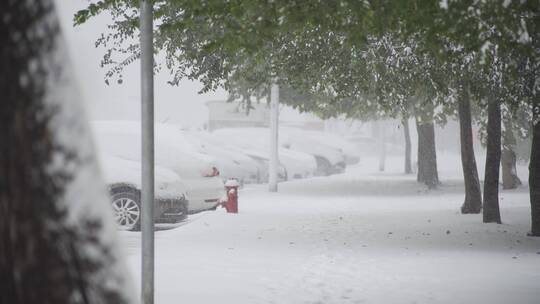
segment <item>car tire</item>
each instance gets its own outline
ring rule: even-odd
[[[111,188],[111,204],[113,211],[115,222],[120,230],[135,231],[140,231],[141,227],[141,205],[140,192],[132,187],[126,186],[122,186],[118,187]]]

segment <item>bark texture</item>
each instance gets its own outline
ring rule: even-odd
[[[402,123],[404,132],[405,148],[404,170],[405,174],[411,174],[412,172],[411,157],[411,144],[410,131],[408,119],[404,118],[403,120],[402,118]]]
[[[436,188],[439,183],[436,156],[435,131],[433,122],[429,122],[427,123],[417,120],[416,127],[417,125],[418,141],[418,166],[417,181],[426,184],[431,189]]]
[[[464,214],[477,213],[481,213],[482,204],[481,191],[473,145],[473,140],[471,114],[471,110],[469,98],[466,90],[462,90],[458,104],[460,131],[461,155],[462,166],[464,178],[465,194],[465,199],[460,211]]]
[[[116,280],[100,277],[101,282],[96,283],[94,274],[111,265],[112,256],[109,248],[100,244],[96,231],[102,231],[101,219],[81,222],[75,227],[67,220],[69,204],[60,202],[67,190],[66,185],[74,178],[67,167],[51,165],[60,160],[71,166],[81,161],[73,151],[68,151],[56,141],[57,134],[51,133],[51,124],[57,111],[46,102],[47,80],[58,74],[58,69],[53,70],[49,56],[55,49],[59,32],[55,14],[53,0],[8,1],[0,1],[0,90],[2,94],[2,108],[0,112],[0,209],[0,280],[2,287],[0,294],[0,303],[20,304],[27,303],[59,304],[66,303],[126,303],[126,299],[114,290]],[[92,248],[99,258],[90,258],[87,251],[89,244],[93,244]]]
[[[503,145],[501,159],[502,175],[502,179],[503,189],[514,189],[523,184],[517,175],[517,170],[516,166],[517,158],[515,151],[516,141],[513,131],[511,127],[511,123],[507,122],[505,124],[505,130],[503,138]]]
[[[488,107],[487,138],[487,149],[484,184],[483,207],[483,223],[501,223],[498,193],[499,195],[499,180],[501,153],[501,109],[500,102],[494,99],[489,102]]]
[[[531,155],[529,167],[529,190],[530,194],[531,214],[531,227],[530,236],[540,236],[540,121],[533,126],[533,132],[531,150]]]

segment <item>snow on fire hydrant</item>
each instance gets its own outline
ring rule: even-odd
[[[224,201],[224,206],[227,212],[230,213],[238,213],[238,189],[240,185],[239,185],[238,181],[233,179],[229,179],[225,184],[226,194],[227,192],[227,199],[225,203]]]

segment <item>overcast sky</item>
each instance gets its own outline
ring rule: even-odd
[[[89,114],[92,119],[140,119],[140,98],[139,61],[135,62],[125,71],[122,85],[113,83],[109,86],[105,85],[104,78],[105,70],[98,66],[104,52],[104,48],[96,48],[94,43],[99,34],[103,32],[110,21],[109,17],[103,16],[99,17],[86,24],[75,28],[72,26],[73,14],[79,9],[83,8],[88,4],[88,0],[56,0],[57,6],[65,36],[69,49],[75,72],[78,78],[79,86],[88,106]],[[214,93],[202,95],[197,94],[201,87],[200,83],[186,80],[180,83],[180,86],[172,86],[165,83],[171,78],[166,70],[155,76],[155,110],[156,120],[180,123],[187,126],[200,126],[207,121],[207,108],[204,103],[208,100],[225,99],[227,94],[222,89]]]

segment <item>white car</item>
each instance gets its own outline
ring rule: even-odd
[[[317,168],[315,174],[317,176],[334,174],[344,172],[346,165],[346,159],[344,154],[340,149],[327,144],[324,142],[323,138],[320,139],[306,131],[298,129],[287,128],[283,128],[280,133],[280,145],[285,148],[296,151],[303,152],[315,156]]]
[[[323,144],[337,149],[343,153],[345,157],[345,161],[347,165],[352,165],[358,163],[360,159],[360,152],[357,146],[340,135],[331,133],[312,130],[304,130],[296,128],[283,128],[282,132],[289,134],[289,138],[297,139],[298,138],[308,138],[321,144]]]
[[[258,167],[259,177],[258,183],[267,183],[269,180],[269,159],[266,153],[255,148],[247,148],[242,150],[242,152],[249,157],[250,157],[256,162]],[[287,180],[287,172],[285,168],[282,163],[278,163],[278,168],[277,177],[279,182]]]
[[[268,128],[231,128],[229,129],[220,129],[213,132],[214,136],[221,138],[226,138],[229,142],[233,143],[244,151],[255,150],[260,151],[262,157],[268,158],[270,149],[269,140],[270,136]],[[317,166],[315,158],[310,154],[279,148],[279,159],[281,164],[285,167],[287,175],[286,181],[287,180],[311,177],[316,172]]]
[[[280,148],[279,151],[279,156],[280,160],[286,168],[288,177],[287,180],[290,180],[308,178],[314,176],[317,168],[316,160],[314,156],[307,153]]]
[[[106,155],[102,155],[101,160],[102,172],[108,186],[115,220],[119,229],[124,230],[135,231],[140,230],[141,214],[141,199],[140,195],[141,187],[141,163],[136,161],[129,160],[114,156]],[[171,170],[159,166],[155,166],[155,186],[154,217],[156,223],[174,223],[185,219],[188,213],[187,188],[181,181],[180,177]]]
[[[213,156],[216,160],[216,162],[220,171],[220,175],[224,181],[231,179],[235,179],[241,184],[257,183],[260,179],[258,165],[256,161],[230,146],[222,143],[218,143],[206,132],[184,132],[186,139],[190,141],[197,149],[201,153]]]
[[[224,136],[218,133],[212,132],[214,133],[210,133],[213,142],[234,152],[248,156],[256,163],[258,170],[258,183],[264,183],[268,182],[269,176],[269,154],[268,149],[263,149],[259,146],[253,143],[240,141]],[[282,164],[278,164],[278,181],[287,181],[287,173],[285,168]]]
[[[170,126],[163,124],[155,124],[155,165],[169,169],[178,175],[187,187],[187,191],[189,203],[189,213],[193,213],[216,208],[225,195],[223,182],[219,176],[219,171],[216,166],[214,159],[209,156],[198,153],[174,126]],[[123,121],[101,121],[91,124],[95,132],[98,149],[104,154],[111,155],[134,161],[141,162],[141,126],[139,122]]]

